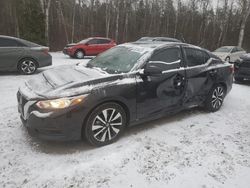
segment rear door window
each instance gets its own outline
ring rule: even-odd
[[[109,44],[111,41],[107,39],[98,39],[98,44]]]
[[[208,54],[205,52],[204,51],[192,48],[184,48],[186,57],[187,65],[188,67],[192,67],[202,65],[206,63],[209,59],[210,58]]]
[[[239,51],[238,50],[236,47],[234,47],[231,53],[235,53]]]
[[[238,47],[237,46],[237,51],[240,52],[244,51],[242,48]]]
[[[107,44],[111,42],[110,40],[106,39],[93,39],[89,41],[88,44]]]
[[[92,45],[97,44],[98,44],[98,39],[93,39],[89,41],[88,44]]]

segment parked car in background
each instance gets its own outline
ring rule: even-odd
[[[143,37],[138,40],[136,41],[139,42],[151,42],[155,41],[162,42],[182,42],[179,40],[174,38],[164,37]]]
[[[201,106],[212,112],[219,110],[227,93],[231,90],[233,78],[233,66],[221,60],[208,51],[192,45],[180,43],[164,43],[129,43],[117,46],[101,54],[90,61],[87,65],[79,64],[75,66],[61,67],[45,71],[26,82],[25,86],[20,88],[17,95],[19,110],[22,122],[29,131],[31,135],[44,139],[51,140],[77,140],[83,137],[90,143],[97,146],[100,146],[112,143],[120,137],[127,125],[133,125],[165,116],[168,114],[175,113],[185,109],[197,106]]]
[[[250,54],[244,54],[246,55],[242,55],[234,64],[235,70],[235,76],[234,74],[235,81],[240,82],[241,82],[245,79],[250,79]]]
[[[49,48],[22,39],[6,36],[4,36],[0,35],[0,71],[18,71],[23,74],[29,75],[35,73],[36,69],[38,68],[47,66],[52,65],[52,58],[50,54],[49,53]]]
[[[116,46],[116,42],[114,40],[107,38],[95,37],[93,38],[88,38],[81,41],[77,43],[69,44],[64,48],[63,53],[73,58],[83,59],[85,55],[86,56],[95,56],[115,46]]]
[[[234,46],[225,46],[221,47],[214,51],[213,53],[222,59],[222,60],[233,63],[238,59],[239,59],[241,55],[246,54],[246,51],[240,47]]]

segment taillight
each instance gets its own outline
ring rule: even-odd
[[[234,74],[235,69],[234,71],[234,65],[231,65],[230,68],[230,73]]]
[[[48,49],[44,49],[42,50],[44,54],[49,55],[49,49],[47,48]]]

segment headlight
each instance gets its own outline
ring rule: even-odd
[[[62,109],[79,104],[80,103],[84,100],[87,95],[82,95],[84,96],[80,96],[69,98],[63,98],[52,100],[40,101],[36,103],[37,104],[35,105],[41,109]]]

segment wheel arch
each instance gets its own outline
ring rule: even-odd
[[[220,85],[224,87],[226,94],[227,92],[227,88],[228,90],[226,83],[222,82],[219,82],[217,83],[213,86],[218,85]]]
[[[78,51],[82,51],[84,54],[85,56],[86,54],[86,53],[85,49],[81,48],[77,48],[74,53],[74,56],[76,56],[76,54]]]

